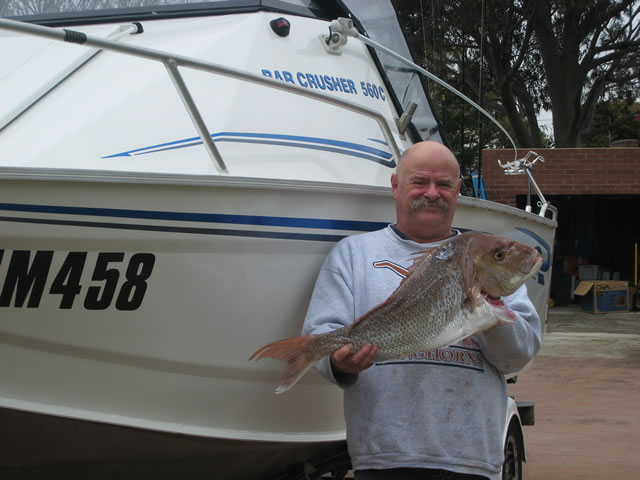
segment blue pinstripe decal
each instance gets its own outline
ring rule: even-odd
[[[350,220],[343,220],[285,217],[218,214],[179,212],[155,211],[104,208],[61,206],[35,205],[5,203],[0,203],[0,210],[23,212],[92,216],[177,221],[245,225],[270,226],[334,230],[371,231],[386,227],[387,223]]]
[[[282,145],[297,148],[307,148],[335,152],[367,159],[394,169],[396,165],[389,152],[360,144],[316,137],[262,133],[238,132],[218,132],[210,135],[217,142],[261,143],[260,144]],[[103,158],[127,157],[189,147],[202,144],[199,136],[139,148],[104,156]],[[384,141],[373,139],[368,139],[376,142],[387,145]]]
[[[46,225],[54,225],[91,228],[99,228],[123,230],[145,231],[190,234],[270,239],[303,240],[308,241],[337,242],[347,235],[313,233],[268,231],[262,231],[235,229],[178,226],[162,225],[129,224],[125,223],[90,221],[62,220],[43,218],[31,218],[9,217],[0,216],[0,221]]]

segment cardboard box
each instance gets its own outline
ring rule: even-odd
[[[624,281],[601,281],[589,280],[580,282],[573,294],[582,296],[582,309],[593,313],[602,313],[625,312],[629,311],[629,299],[628,282]]]

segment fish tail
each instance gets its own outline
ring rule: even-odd
[[[259,360],[265,358],[273,358],[283,361],[287,363],[279,384],[275,391],[276,394],[284,393],[293,387],[298,381],[313,365],[317,359],[311,353],[308,348],[310,342],[312,342],[316,335],[306,335],[278,341],[269,344],[262,347],[251,356],[250,360]]]

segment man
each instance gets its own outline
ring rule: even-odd
[[[507,395],[504,374],[519,370],[538,352],[541,335],[540,321],[523,287],[503,300],[518,317],[513,325],[495,327],[451,346],[432,352],[419,352],[400,362],[373,363],[377,347],[369,344],[353,354],[351,345],[345,345],[317,363],[316,367],[324,377],[343,388],[348,446],[357,480],[396,479],[484,479],[499,480],[503,456],[502,437],[506,415]],[[397,223],[379,231],[348,237],[337,244],[322,266],[312,297],[302,334],[324,333],[347,325],[386,299],[400,284],[415,252],[436,245],[459,232],[451,228],[461,184],[458,164],[451,151],[440,143],[426,141],[414,145],[404,153],[391,180],[396,209]]]

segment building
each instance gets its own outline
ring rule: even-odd
[[[533,175],[545,198],[558,208],[558,226],[554,251],[552,294],[558,304],[569,304],[572,286],[579,277],[580,265],[598,265],[582,271],[597,271],[600,279],[616,279],[625,280],[634,285],[639,272],[635,252],[640,240],[640,148],[596,148],[536,149],[536,153],[544,157],[544,163],[537,162],[533,169]],[[506,163],[515,159],[513,150],[492,149],[483,151],[482,172],[487,198],[492,201],[522,208],[526,205],[528,181],[526,175],[505,175],[498,162]],[[535,212],[537,197],[532,189],[532,204]],[[525,155],[527,150],[519,151],[519,158]]]

